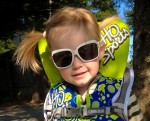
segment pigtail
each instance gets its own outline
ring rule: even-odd
[[[120,19],[116,14],[115,16],[109,17],[105,19],[101,22],[99,26],[100,30],[102,30],[107,26],[113,22],[117,20],[121,20]]]
[[[101,22],[100,21],[99,27],[100,31],[104,29],[106,27],[113,22],[117,20],[120,20],[120,18],[116,15],[109,17],[105,19]],[[106,43],[105,42],[101,40],[100,43],[102,49],[103,46],[107,46],[105,45]]]
[[[39,65],[39,64],[35,56],[35,52],[36,48],[37,45],[39,40],[43,37],[42,33],[33,31],[32,32],[26,35],[24,39],[20,44],[16,50],[14,54],[14,57],[16,61],[16,64],[21,66],[21,68],[23,72],[23,74],[26,69],[31,68],[33,71],[38,73],[41,68]]]

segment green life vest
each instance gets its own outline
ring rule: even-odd
[[[106,42],[106,47],[104,57],[101,62],[100,69],[100,73],[104,76],[100,76],[98,80],[95,81],[95,83],[98,87],[93,90],[98,89],[102,91],[99,91],[105,93],[105,95],[97,93],[93,93],[91,94],[97,95],[99,95],[94,98],[95,102],[88,101],[92,98],[89,96],[93,96],[87,94],[86,101],[86,107],[82,107],[81,102],[80,104],[81,98],[81,96],[77,94],[75,90],[70,87],[70,85],[63,81],[62,77],[61,77],[59,72],[56,68],[51,60],[49,59],[50,51],[48,48],[45,38],[43,38],[39,41],[38,46],[40,57],[46,74],[50,82],[51,86],[50,92],[49,92],[45,101],[44,108],[44,112],[45,117],[54,117],[53,114],[56,114],[51,112],[53,109],[57,112],[58,110],[58,115],[55,117],[59,116],[63,117],[66,119],[68,115],[69,112],[73,112],[71,113],[75,115],[70,117],[71,119],[69,120],[73,120],[79,119],[83,120],[84,118],[85,117],[92,116],[92,119],[89,118],[88,120],[101,120],[105,118],[105,119],[109,121],[114,120],[118,121],[127,120],[127,105],[131,89],[133,82],[133,76],[128,76],[132,73],[129,73],[131,71],[125,71],[126,69],[127,58],[128,58],[130,34],[129,30],[129,26],[127,24],[120,20],[115,20],[117,21],[112,21],[109,25],[102,30],[100,32],[102,40],[105,44]],[[49,95],[52,94],[52,95],[56,92],[51,90],[58,90],[60,91],[58,92],[65,93],[63,88],[71,89],[69,90],[71,91],[67,91],[64,97],[67,100],[66,95],[75,94],[74,96],[76,101],[75,102],[76,106],[71,106],[71,108],[66,105],[60,106],[59,108],[48,104],[53,104],[52,100],[54,99]],[[108,102],[109,101],[104,100],[105,99],[109,96],[113,97],[111,99],[110,106]],[[101,78],[105,78],[105,83],[99,83],[101,79]],[[116,95],[118,95],[122,98],[117,98],[115,100]],[[99,99],[102,101],[101,103],[96,103]],[[115,92],[111,95],[109,93],[109,91]],[[59,97],[57,101],[61,101]],[[115,80],[116,84],[112,82]],[[109,90],[102,90],[107,88]],[[103,112],[106,112],[102,114],[99,114]],[[82,118],[77,118],[78,116],[77,115]],[[106,104],[105,106],[105,101],[106,101],[107,106]],[[104,105],[100,105],[102,104],[103,101]],[[61,87],[63,89],[59,90]],[[122,91],[123,89],[127,91]],[[114,99],[116,102],[113,102]],[[128,77],[125,73],[127,73]],[[58,89],[56,87],[60,87]],[[95,118],[98,117],[98,119]],[[110,79],[109,81],[107,80]],[[126,80],[128,81],[123,81]],[[106,85],[109,84],[111,85]],[[115,113],[118,112],[120,113]]]
[[[56,120],[60,119],[65,121],[68,120],[72,121],[73,120],[80,121],[84,120],[95,121],[100,121],[98,120],[105,121],[128,121],[128,114],[127,109],[128,101],[133,83],[134,78],[133,71],[132,69],[128,68],[126,68],[126,69],[123,80],[118,80],[114,78],[107,77],[100,75],[98,75],[90,86],[85,98],[85,103],[82,103],[82,99],[80,94],[78,94],[76,90],[73,87],[73,86],[68,83],[64,81],[63,82],[56,85],[52,88],[50,90],[47,96],[45,103],[44,110],[48,120],[54,119]]]

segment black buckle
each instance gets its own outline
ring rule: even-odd
[[[111,112],[116,114],[117,112],[117,114],[122,112],[122,109],[118,107],[111,107]]]
[[[64,117],[68,118],[77,117],[82,117],[83,114],[82,109],[80,109],[72,107],[63,107],[62,109],[61,116]]]

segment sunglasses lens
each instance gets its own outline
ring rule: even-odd
[[[98,56],[98,47],[96,43],[92,43],[85,45],[79,48],[78,51],[78,52],[80,56],[83,60],[88,61],[94,59]]]
[[[65,67],[70,65],[72,61],[72,55],[70,51],[64,51],[56,53],[53,55],[53,59],[55,63],[57,66],[58,67]]]

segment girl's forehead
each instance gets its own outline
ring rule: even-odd
[[[92,39],[94,38],[89,38],[89,34],[81,27],[77,29],[76,27],[76,29],[72,27],[66,27],[61,30],[60,28],[57,32],[53,32],[55,33],[55,36],[53,35],[54,36],[52,40],[50,41],[51,49],[53,50],[57,49],[66,48],[74,49],[79,45],[91,39]]]

